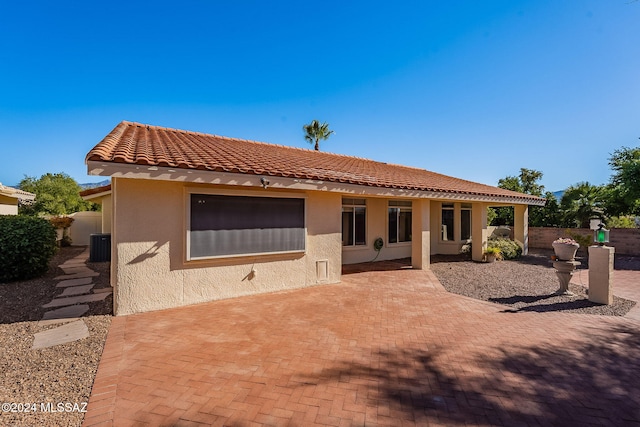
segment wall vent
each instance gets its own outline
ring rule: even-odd
[[[328,279],[328,260],[318,260],[316,263],[317,281],[320,282],[327,281]]]

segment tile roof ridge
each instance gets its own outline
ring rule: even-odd
[[[247,139],[243,138],[231,137],[215,134],[188,130],[161,126],[154,125],[131,121],[124,120],[119,123],[130,126],[145,127],[148,129],[153,129],[165,131],[175,132],[200,136],[211,137],[232,141],[245,142],[267,145],[273,147],[278,147],[282,148],[326,155],[337,156],[351,159],[355,159],[369,161],[387,165],[389,163],[374,160],[363,157],[322,151],[318,151],[308,148],[289,146],[270,142]]]

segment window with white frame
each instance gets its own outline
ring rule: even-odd
[[[343,198],[342,205],[342,242],[343,246],[357,246],[366,245],[366,199],[347,198]]]
[[[388,212],[388,242],[391,243],[410,242],[412,234],[412,205],[411,201],[389,201]]]
[[[442,215],[441,227],[442,231],[441,236],[442,241],[454,241],[454,203],[443,203],[441,217]]]
[[[216,257],[305,251],[305,200],[300,198],[260,197],[197,194],[190,194],[189,254],[188,259],[195,259]]]

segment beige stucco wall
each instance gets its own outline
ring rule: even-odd
[[[366,245],[343,247],[342,254],[342,262],[345,264],[351,264],[371,261],[376,257],[377,253],[373,247],[374,241],[379,237],[383,239],[385,244],[375,261],[397,259],[410,257],[412,248],[411,242],[406,242],[394,244],[388,244],[388,205],[389,199],[381,198],[366,198]]]
[[[311,286],[321,283],[334,283],[340,281],[341,261],[341,195],[317,192],[299,192],[294,195],[306,198],[306,217],[307,237],[305,253],[256,256],[210,260],[186,261],[187,207],[189,191],[214,193],[221,188],[213,186],[199,186],[175,182],[115,178],[111,185],[113,190],[112,281],[114,286],[116,315],[148,311],[252,294]],[[328,272],[326,279],[318,280],[317,261],[327,262]],[[261,195],[278,195],[276,190],[262,190]],[[226,191],[238,191],[228,187]],[[236,194],[248,195],[243,191]]]
[[[101,233],[101,221],[102,215],[100,212],[86,211],[81,212],[77,212],[70,215],[74,220],[69,229],[69,236],[71,239],[73,245],[90,245],[90,235],[94,233]]]
[[[17,198],[0,195],[0,215],[18,215],[18,200]]]
[[[109,194],[101,198],[100,202],[102,206],[101,213],[102,216],[101,221],[101,233],[111,233],[112,221],[112,198],[111,194]]]

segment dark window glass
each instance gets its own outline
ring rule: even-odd
[[[388,235],[389,243],[407,242],[411,240],[412,215],[411,211],[405,208],[405,209],[390,207],[388,210]]]
[[[355,207],[355,245],[366,245],[366,208],[362,207]]]
[[[388,235],[389,243],[398,243],[398,216],[399,208],[388,208]]]
[[[343,206],[342,213],[342,242],[343,246],[366,245],[366,206]],[[352,201],[364,204],[364,199],[344,199],[343,203]]]
[[[190,234],[190,257],[195,258],[276,252],[304,251],[305,247],[304,199],[232,196],[191,194]]]
[[[449,208],[443,207],[442,212],[442,240],[447,241],[454,241],[454,212],[453,208]]]
[[[466,240],[471,238],[471,211],[467,209],[463,209],[461,212],[461,239]]]

